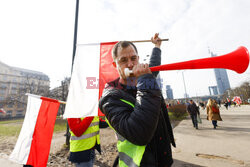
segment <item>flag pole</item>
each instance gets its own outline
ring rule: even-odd
[[[150,40],[137,40],[135,41],[130,41],[134,43],[147,42],[153,42]],[[157,40],[160,41],[169,41],[169,39],[160,39],[162,40]]]
[[[74,61],[76,50],[76,49],[77,43],[76,45],[77,41],[77,37],[78,23],[78,15],[79,11],[78,13],[79,9],[79,0],[76,0],[76,6],[75,17],[75,21],[74,34],[73,49],[72,61],[71,72],[72,73]]]
[[[77,44],[77,46],[86,45],[99,45],[100,43],[104,44],[109,43],[114,43],[114,41],[112,42],[107,42],[93,43]],[[150,40],[134,40],[136,41],[131,41],[129,42],[136,43],[149,42],[153,42]],[[160,41],[169,41],[169,39],[160,39],[162,40],[157,40]]]
[[[67,104],[65,103],[67,102],[63,101],[58,100],[58,102],[62,104]]]
[[[79,5],[79,0],[76,0],[76,4],[75,17],[75,21],[74,34],[73,49],[72,61],[71,72],[71,76],[72,74],[73,68],[75,56],[77,44],[77,35],[78,25],[78,21]],[[68,122],[67,120],[67,125],[66,132],[65,137],[66,135],[66,143],[65,143],[68,147],[68,149],[70,144],[69,139],[70,141],[70,135]],[[63,114],[65,110],[65,106],[63,106]],[[66,105],[66,102],[65,103]]]
[[[40,99],[43,96],[35,95],[35,94],[26,93],[25,95]],[[61,104],[66,104],[66,102],[64,101],[57,100],[59,103],[61,103]],[[48,98],[48,99],[51,99],[51,98]],[[56,99],[53,99],[53,100],[56,100]],[[47,97],[46,97],[47,98]]]

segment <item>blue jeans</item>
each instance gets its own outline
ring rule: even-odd
[[[75,164],[76,167],[93,167],[95,158],[94,159],[90,159],[90,160],[86,162],[76,163]]]
[[[193,126],[197,128],[198,128],[197,114],[191,114],[190,116],[192,120]]]
[[[95,156],[95,154],[94,149],[92,153],[91,151],[92,156],[94,156],[93,158],[86,162],[75,163],[76,167],[93,167],[94,166]]]
[[[214,127],[215,129],[217,125],[217,120],[212,120],[212,123]]]

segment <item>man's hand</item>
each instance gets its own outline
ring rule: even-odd
[[[157,33],[154,35],[155,36],[151,38],[152,43],[155,44],[155,47],[160,48],[162,40],[161,42],[161,38],[159,38],[159,33]]]
[[[152,73],[150,69],[148,64],[138,64],[134,66],[132,70],[133,72],[133,76],[135,76],[137,78],[142,75],[147,74],[151,74]]]

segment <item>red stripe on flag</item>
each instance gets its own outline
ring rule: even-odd
[[[58,102],[52,102],[51,100],[47,100],[43,98],[38,115],[33,135],[33,139],[31,145],[30,153],[28,158],[27,165],[37,166],[42,167],[46,167],[48,159],[53,131],[56,118],[56,117],[60,103]]]
[[[40,99],[52,102],[58,102],[58,100],[53,99],[46,97],[41,97]]]
[[[118,71],[117,70],[112,64],[113,60],[112,55],[112,50],[113,46],[118,42],[109,42],[107,43],[101,43],[100,48],[100,59],[99,76],[99,98],[98,98],[99,100],[101,96],[106,83],[111,81],[114,80],[119,77]],[[103,116],[104,114],[98,108],[98,114],[99,116]]]

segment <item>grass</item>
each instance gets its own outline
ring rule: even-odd
[[[8,125],[0,124],[0,136],[18,136],[21,129],[21,125]]]
[[[0,121],[0,136],[18,136],[22,127],[22,125],[23,119],[19,119],[17,120],[12,120],[4,121]],[[66,131],[66,120],[61,119],[57,119],[54,128],[54,133]]]
[[[54,128],[54,133],[65,131],[66,131],[66,126],[67,120],[63,120],[62,118],[58,119],[57,118]]]
[[[0,121],[0,125],[3,124],[17,123],[21,122],[19,123],[23,122],[24,119],[18,119],[16,120],[4,120]]]

